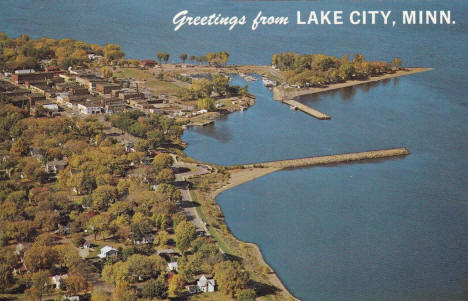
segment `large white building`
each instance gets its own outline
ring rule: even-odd
[[[92,114],[98,114],[102,112],[102,107],[99,105],[95,103],[89,102],[91,103],[86,102],[85,103],[81,103],[77,106],[81,113],[89,115]]]

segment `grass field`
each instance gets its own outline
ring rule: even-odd
[[[152,89],[155,93],[160,94],[164,93],[169,94],[176,94],[182,87],[174,82],[162,80],[157,79],[152,73],[152,71],[138,69],[136,68],[121,68],[122,72],[115,73],[115,76],[121,78],[131,78],[136,79],[140,81],[145,81],[145,86]]]

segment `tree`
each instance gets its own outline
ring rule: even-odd
[[[180,56],[180,60],[181,59],[184,64],[188,56],[186,53],[182,53]]]
[[[166,153],[160,153],[156,155],[153,160],[152,165],[155,169],[159,171],[165,168],[170,168],[172,165],[174,161],[171,155]]]
[[[22,138],[19,138],[13,142],[11,147],[10,152],[15,155],[22,156],[26,154],[28,152],[29,148],[27,144]]]
[[[135,291],[131,288],[127,282],[123,281],[119,282],[113,292],[112,296],[112,300],[115,301],[135,301],[138,299]]]
[[[156,179],[158,183],[170,183],[174,181],[175,179],[174,173],[173,173],[172,169],[168,168],[164,168],[166,169],[163,169],[157,174]]]
[[[163,299],[167,298],[168,291],[167,293],[168,288],[166,284],[164,274],[162,274],[155,280],[151,280],[146,283],[143,287],[142,293],[143,297],[148,298],[154,298]]]
[[[195,239],[196,235],[196,231],[195,226],[191,223],[187,221],[181,221],[177,226],[175,230],[175,234],[176,238],[175,239],[177,248],[184,254],[190,247],[193,240]]]
[[[164,53],[163,59],[165,63],[167,63],[170,57],[170,54],[168,53]]]
[[[110,301],[110,297],[104,292],[100,290],[96,290],[92,292],[91,297],[91,301]]]
[[[48,272],[44,270],[36,272],[31,276],[32,283],[32,287],[26,293],[30,300],[42,300],[43,295],[47,293],[48,288],[47,283],[48,285]]]
[[[240,291],[237,296],[237,300],[242,301],[255,301],[256,295],[255,290],[251,289],[244,289]]]
[[[153,242],[154,245],[157,246],[165,246],[167,243],[169,237],[169,233],[168,232],[164,230],[160,230],[157,234]]]
[[[108,208],[110,204],[116,201],[117,199],[117,190],[114,186],[108,185],[104,185],[97,187],[97,188],[92,194],[93,204],[93,208],[97,210],[104,210]]]
[[[125,53],[121,50],[119,45],[113,44],[108,44],[104,46],[103,51],[104,56],[107,61],[110,62],[115,61],[121,59],[125,57]]]
[[[213,98],[207,97],[205,98],[201,98],[197,101],[197,105],[198,109],[204,109],[208,111],[212,111],[215,107],[215,101]]]
[[[12,271],[13,270],[11,266],[11,265],[2,262],[1,264],[0,262],[0,291],[3,291],[12,284],[13,280]]]
[[[164,57],[164,53],[162,52],[158,52],[157,55],[157,57],[160,63],[161,64]]]
[[[53,247],[41,244],[37,244],[35,243],[32,247],[27,250],[24,255],[24,261],[27,268],[32,271],[37,271],[50,269],[55,263],[57,259],[58,254]]]
[[[103,67],[101,69],[102,76],[105,78],[111,78],[113,76],[113,72],[111,68],[107,66]]]
[[[86,279],[81,275],[69,275],[65,280],[65,284],[67,293],[70,295],[77,295],[81,293],[85,293],[89,289],[89,285]]]
[[[395,68],[400,69],[402,65],[402,59],[399,57],[395,57],[392,63],[392,64]]]
[[[175,298],[179,297],[183,294],[184,290],[184,283],[180,275],[175,274],[177,275],[173,275],[172,278],[170,278],[168,286],[168,297],[171,298]]]
[[[215,265],[214,270],[215,275],[215,279],[221,291],[222,292],[227,295],[233,297],[239,294],[241,290],[246,288],[249,278],[248,272],[242,269],[239,263],[230,261],[225,261]]]
[[[213,90],[221,96],[222,96],[226,95],[229,87],[229,78],[221,74],[215,74],[213,77]]]

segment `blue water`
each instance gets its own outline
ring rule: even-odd
[[[468,12],[468,2],[459,0],[447,1],[418,0],[410,1],[234,1],[168,1],[20,1],[2,0],[0,4],[0,30],[12,36],[26,33],[33,37],[48,36],[56,38],[70,37],[100,44],[119,43],[130,58],[155,58],[157,51],[169,51],[175,59],[183,52],[196,55],[216,50],[225,50],[231,53],[231,63],[268,64],[273,53],[282,51],[317,52],[335,55],[362,53],[370,60],[388,60],[401,55],[405,65],[432,67],[433,71],[313,97],[305,97],[302,101],[332,116],[331,121],[318,121],[300,112],[295,112],[271,99],[271,93],[258,82],[249,84],[249,90],[257,96],[257,105],[244,112],[231,114],[210,127],[190,129],[183,137],[189,144],[186,153],[200,160],[221,164],[233,164],[404,146],[413,154],[402,159],[277,172],[227,191],[218,197],[230,229],[239,239],[258,243],[267,260],[294,294],[305,300],[467,300],[468,232],[467,144],[468,68],[468,24],[465,17]],[[287,15],[293,18],[297,9],[306,12],[311,9],[341,10],[390,9],[396,14],[405,9],[451,9],[457,24],[452,26],[309,26],[265,27],[252,32],[246,25],[229,32],[224,28],[185,28],[173,33],[172,16],[184,8],[196,14],[246,15],[250,18],[260,10],[265,14]]]

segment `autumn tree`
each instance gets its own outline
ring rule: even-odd
[[[81,275],[70,275],[65,279],[65,283],[66,291],[69,295],[77,295],[81,293],[85,293],[89,289],[89,285],[87,280],[86,279],[86,278]]]
[[[113,76],[113,72],[111,68],[107,66],[103,67],[101,69],[102,76],[105,78],[111,78]]]
[[[164,168],[157,174],[156,179],[158,183],[170,183],[174,181],[175,180],[175,176],[173,171],[169,168]]]
[[[241,290],[246,288],[249,278],[248,272],[242,269],[241,265],[239,263],[230,261],[225,261],[215,265],[214,270],[215,275],[215,279],[221,291],[222,292],[227,295],[233,297],[239,294]]]
[[[176,226],[175,233],[176,247],[183,253],[185,253],[191,246],[192,241],[195,239],[196,235],[196,231],[195,226],[191,223],[187,221],[182,221]]]
[[[152,162],[152,166],[159,171],[165,168],[170,168],[172,165],[174,161],[171,155],[166,153],[158,153],[154,158]]]
[[[113,292],[112,297],[112,301],[135,301],[138,299],[135,290],[130,287],[128,283],[123,281],[124,282],[119,282]]]
[[[402,59],[399,57],[395,57],[392,63],[392,64],[395,68],[400,69],[402,65]]]
[[[121,50],[119,45],[113,44],[108,44],[103,47],[103,52],[105,59],[109,62],[116,61],[125,57],[125,53]]]
[[[172,298],[176,298],[181,296],[183,294],[184,290],[184,283],[182,279],[178,274],[174,275],[170,278],[168,286],[168,297]]]

